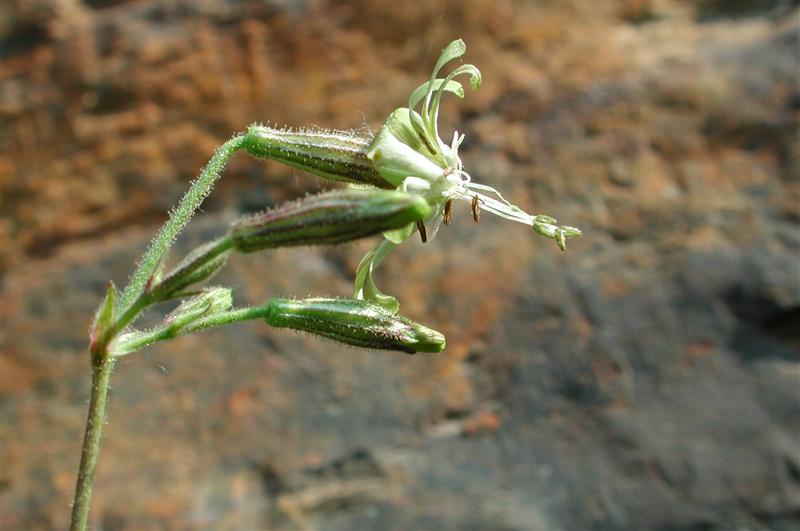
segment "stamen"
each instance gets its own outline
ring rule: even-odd
[[[475,193],[479,198],[480,205],[486,210],[507,219],[528,225],[532,225],[533,221],[533,217],[515,205],[506,200],[499,191],[489,186],[473,182],[469,182],[466,187],[470,190],[480,190],[492,193],[496,198],[477,192]]]
[[[449,199],[445,202],[443,216],[443,221],[446,225],[450,224],[452,212],[452,199]]]
[[[474,221],[478,222],[480,217],[480,213],[479,198],[477,194],[473,196],[471,203],[471,208]]]
[[[427,242],[427,238],[426,229],[424,223],[421,221],[417,221],[416,224],[418,230],[421,238],[422,243],[426,243]]]

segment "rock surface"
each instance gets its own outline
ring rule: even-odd
[[[447,334],[444,354],[408,356],[351,349],[250,323],[154,346],[121,362],[115,373],[91,520],[94,529],[529,529],[800,528],[800,212],[798,9],[785,2],[609,2],[360,4],[218,2],[49,1],[0,5],[0,158],[2,298],[0,529],[64,529],[68,516],[88,394],[87,327],[108,278],[120,286],[170,208],[219,143],[251,122],[375,129],[427,74],[441,47],[457,36],[468,42],[467,58],[485,73],[482,90],[444,104],[443,125],[468,134],[461,153],[472,176],[495,185],[520,205],[583,228],[586,236],[561,253],[549,242],[486,215],[476,227],[463,207],[432,244],[408,243],[381,267],[380,284],[401,299],[403,313]],[[273,296],[348,295],[355,266],[373,241],[344,247],[291,250],[234,258],[214,282],[235,287],[239,305]],[[178,247],[183,252],[223,230],[234,217],[326,185],[321,180],[241,156],[235,160]]]

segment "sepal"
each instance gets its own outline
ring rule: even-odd
[[[431,208],[423,197],[399,191],[391,191],[371,189],[350,189],[313,195],[298,201],[286,204],[266,212],[242,218],[234,224],[231,234],[233,244],[237,250],[247,253],[275,247],[306,245],[338,244],[401,228],[430,215]]]
[[[231,288],[213,287],[204,290],[199,294],[183,302],[165,318],[162,326],[168,329],[176,335],[188,325],[200,319],[230,310],[233,304]]]
[[[327,298],[312,298],[303,300],[273,299],[269,302],[266,320],[271,326],[289,328],[329,338],[339,342],[358,347],[400,351],[409,353],[424,352],[434,353],[443,351],[446,344],[445,337],[439,332],[399,315],[392,315],[379,306],[362,300]]]

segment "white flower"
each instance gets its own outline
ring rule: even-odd
[[[565,249],[566,238],[582,236],[578,228],[557,225],[551,216],[530,214],[509,202],[493,187],[474,182],[465,170],[457,151],[465,137],[455,132],[449,146],[441,139],[438,129],[438,113],[442,96],[446,91],[464,97],[463,86],[453,78],[468,74],[472,89],[479,88],[482,78],[479,70],[471,64],[462,64],[444,78],[436,78],[444,65],[462,56],[466,50],[464,42],[459,39],[450,43],[441,54],[428,81],[416,89],[409,99],[408,107],[398,108],[389,116],[368,148],[367,156],[374,164],[381,177],[400,190],[421,195],[432,206],[432,212],[427,219],[416,224],[424,241],[434,238],[442,222],[448,223],[452,201],[461,200],[470,203],[476,222],[480,209],[529,226],[536,232],[554,239],[561,249]],[[372,271],[390,251],[407,239],[415,228],[412,224],[405,228],[385,233],[385,241],[364,257],[357,271],[355,285],[355,297],[370,300],[394,312],[400,308],[397,299],[379,292],[372,279]]]

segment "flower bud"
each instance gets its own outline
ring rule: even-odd
[[[151,296],[158,300],[165,300],[181,293],[189,286],[203,282],[214,276],[225,264],[230,253],[230,243],[221,238],[207,243],[195,249],[182,260],[179,265],[153,286]]]
[[[354,132],[341,131],[276,129],[253,124],[248,131],[244,147],[253,157],[275,160],[318,176],[337,181],[372,185],[381,188],[394,188],[378,174],[373,162],[368,158],[366,152],[371,140]]]
[[[445,337],[440,333],[399,315],[392,315],[378,306],[362,300],[353,299],[313,298],[304,300],[270,299],[266,320],[272,326],[290,328],[329,338],[349,345],[368,348],[403,351],[412,354],[416,352],[441,352],[445,347]]]
[[[233,305],[231,288],[217,287],[213,287],[205,290],[198,295],[187,300],[182,303],[165,318],[164,322],[164,326],[177,333],[188,325],[200,319],[229,310]]]
[[[424,199],[418,196],[397,191],[371,190],[344,190],[309,196],[301,200],[286,204],[266,212],[246,217],[235,223],[231,233],[231,238],[236,249],[242,252],[252,252],[269,248],[288,246],[341,243],[400,228],[429,215],[431,208]]]

